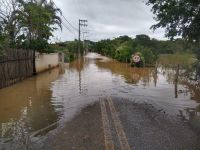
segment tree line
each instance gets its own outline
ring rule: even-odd
[[[195,52],[198,60],[200,60],[200,52],[199,48],[200,44],[200,5],[200,1],[188,0],[181,0],[177,1],[173,0],[148,0],[146,5],[152,7],[152,11],[155,15],[154,19],[158,22],[151,27],[154,31],[158,28],[166,28],[166,37],[170,38],[170,40],[162,41],[156,39],[152,39],[147,35],[138,35],[133,39],[127,36],[122,36],[112,40],[110,39],[102,40],[98,42],[87,41],[90,50],[115,58],[120,61],[130,61],[130,55],[138,51],[144,54],[147,63],[150,64],[154,63],[159,54],[170,54],[178,52]],[[60,17],[61,10],[57,8],[51,0],[0,0],[0,56],[5,48],[5,47],[9,47],[34,49],[43,52],[52,52],[56,45],[50,46],[48,42],[54,31],[61,27],[62,30],[62,21]],[[77,53],[77,41],[58,43],[63,48],[68,48],[68,52],[73,53]],[[182,37],[178,39],[173,39],[177,36]]]
[[[182,39],[170,40],[164,41],[155,39],[151,39],[148,35],[142,34],[141,35],[137,35],[135,36],[137,37],[133,38],[126,36],[121,36],[112,40],[110,39],[103,40],[96,42],[90,42],[90,50],[101,54],[118,60],[119,61],[126,62],[130,62],[131,56],[133,54],[137,52],[139,52],[143,55],[145,62],[145,64],[150,66],[154,65],[158,57],[158,55],[163,54],[185,53],[192,53],[193,51],[196,47],[195,45]]]
[[[194,0],[148,0],[146,4],[152,8],[151,10],[155,16],[154,18],[157,23],[152,25],[151,29],[155,30],[158,28],[165,28],[165,36],[171,40],[165,41],[160,41],[155,39],[151,39],[146,35],[138,35],[134,40],[126,36],[120,37],[113,40],[103,40],[98,42],[94,44],[93,49],[97,52],[104,54],[117,59],[121,61],[129,61],[131,54],[137,51],[142,52],[147,62],[151,64],[157,58],[158,54],[166,54],[180,52],[192,52],[196,54],[196,58],[200,61],[200,5],[200,1]],[[182,38],[175,39],[180,36]]]
[[[156,59],[158,54],[166,54],[180,52],[192,52],[196,54],[196,58],[200,61],[200,49],[199,51],[200,43],[200,1],[194,0],[148,0],[146,4],[152,7],[151,11],[152,11],[155,16],[154,18],[157,23],[152,25],[151,29],[155,30],[158,28],[165,28],[165,36],[171,40],[165,41],[160,41],[155,39],[151,39],[146,35],[138,35],[134,40],[126,36],[120,37],[113,40],[103,40],[98,42],[94,44],[94,50],[105,55],[115,58],[121,61],[130,61],[130,55],[137,51],[142,52],[148,64],[153,63]],[[182,38],[175,39],[177,36]]]

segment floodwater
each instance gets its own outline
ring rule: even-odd
[[[26,142],[26,137],[44,136],[60,127],[65,123],[69,121],[85,107],[90,104],[94,103],[100,99],[109,96],[128,99],[138,103],[146,103],[151,104],[170,115],[175,115],[185,120],[194,124],[200,120],[200,90],[192,83],[188,81],[179,79],[179,82],[175,82],[175,77],[177,73],[176,67],[167,67],[160,65],[154,68],[132,68],[127,64],[121,63],[94,53],[89,53],[88,55],[67,65],[43,73],[7,88],[0,90],[0,150],[2,145],[8,145],[14,142],[21,141]],[[184,71],[182,68],[179,74]],[[44,132],[39,132],[37,131],[46,131]]]

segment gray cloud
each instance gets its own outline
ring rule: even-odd
[[[78,28],[78,19],[87,19],[88,21],[89,39],[97,41],[98,40],[108,38],[113,38],[120,35],[128,35],[134,37],[138,34],[148,34],[151,38],[164,39],[164,30],[160,29],[154,32],[150,29],[151,25],[155,24],[155,21],[153,19],[153,15],[151,11],[150,12],[150,7],[146,6],[144,0],[65,0],[67,1],[59,0],[54,0],[58,7],[63,11],[63,15],[75,26]],[[55,32],[55,36],[61,38],[61,40],[72,40],[78,36],[78,35],[76,37],[67,30],[64,27],[62,32],[58,31]],[[77,34],[79,34],[75,31],[73,31]]]

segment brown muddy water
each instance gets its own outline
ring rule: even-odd
[[[128,99],[138,103],[147,103],[153,105],[159,109],[164,111],[170,115],[175,115],[197,126],[196,122],[199,122],[200,118],[200,90],[192,83],[181,80],[175,83],[176,67],[166,67],[163,65],[157,65],[160,67],[152,68],[132,68],[127,64],[122,63],[106,58],[94,53],[89,53],[88,55],[78,60],[66,65],[38,75],[23,81],[10,87],[0,90],[0,148],[6,145],[10,145],[21,142],[26,144],[27,138],[36,137],[45,137],[48,133],[60,128],[63,124],[69,121],[85,107],[90,104],[94,103],[100,99],[109,96]]]

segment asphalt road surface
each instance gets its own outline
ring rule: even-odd
[[[199,133],[191,128],[188,124],[177,117],[167,115],[166,113],[160,110],[156,110],[153,106],[146,104],[139,104],[131,101],[108,97],[86,107],[70,121],[64,125],[62,129],[51,135],[39,146],[37,145],[34,149],[39,149],[72,150],[200,150],[200,142]]]

